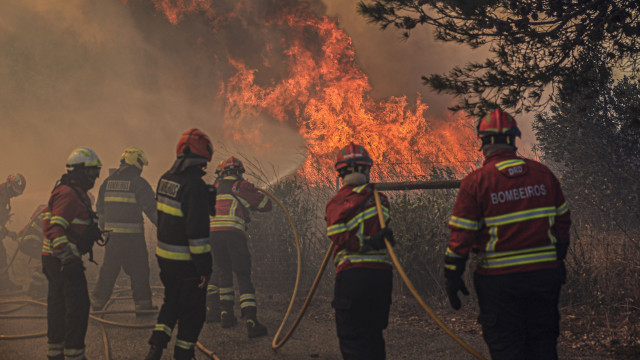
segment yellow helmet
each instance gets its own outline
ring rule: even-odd
[[[121,157],[121,163],[124,163],[135,166],[141,170],[144,166],[148,165],[148,161],[146,156],[142,150],[136,147],[127,147],[124,151]]]

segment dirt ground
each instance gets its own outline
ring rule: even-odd
[[[265,359],[294,360],[310,359],[329,360],[340,360],[340,356],[329,298],[321,295],[314,298],[309,309],[291,338],[277,351],[271,350],[271,343],[289,302],[289,294],[259,294],[259,318],[269,329],[269,337],[248,340],[245,329],[241,323],[230,329],[221,329],[220,324],[205,324],[199,341],[222,360],[261,360]],[[388,359],[441,359],[458,360],[475,358],[466,352],[431,321],[412,298],[395,296],[389,326],[385,333]],[[132,329],[119,327],[105,326],[108,340],[109,360],[143,359],[148,347],[147,341],[152,329]],[[484,355],[489,356],[482,339],[480,328],[475,321],[474,309],[469,309],[465,312],[454,312],[446,308],[439,308],[435,311],[459,336]],[[559,349],[561,359],[632,359],[626,355],[617,355],[609,349],[605,349],[561,335]],[[15,340],[0,340],[0,359],[44,359],[46,352],[46,337]],[[46,319],[5,319],[0,321],[0,334],[5,335],[42,332],[46,330]],[[101,325],[91,320],[86,340],[88,359],[107,359]],[[105,316],[109,320],[132,324],[155,324],[155,315],[137,318],[132,314],[116,314]],[[129,310],[133,308],[132,300],[128,299],[126,290],[116,296],[123,298],[114,302],[111,310]],[[30,305],[10,314],[44,314],[44,307]],[[154,303],[161,304],[161,290],[154,291]],[[563,320],[563,329],[570,334],[568,321],[574,321],[575,317]],[[162,358],[171,360],[172,342]],[[16,306],[3,303],[0,307],[0,312]],[[197,359],[207,359],[206,355],[197,351]],[[294,307],[293,319],[300,306]]]
[[[272,350],[271,343],[289,304],[292,286],[283,276],[278,277],[259,266],[260,261],[257,257],[254,277],[259,307],[259,320],[268,327],[269,336],[256,339],[248,339],[242,322],[232,329],[222,329],[219,324],[205,324],[199,339],[202,345],[215,352],[220,360],[341,360],[330,301],[333,277],[329,269],[322,279],[321,285],[301,322],[289,340],[277,351]],[[561,359],[640,359],[640,315],[628,318],[626,322],[613,324],[610,320],[579,308],[562,309],[561,333],[558,348]],[[416,359],[457,360],[474,359],[431,320],[412,297],[403,296],[398,290],[396,282],[388,329],[385,332],[387,359]],[[46,359],[46,336],[16,340],[2,339],[3,335],[46,333],[46,318],[8,318],[7,315],[46,314],[43,306],[30,305],[9,313],[17,305],[1,303],[3,299],[26,299],[24,294],[7,295],[0,292],[0,360]],[[101,324],[91,320],[86,339],[87,359],[141,360],[148,350],[147,342],[152,330],[127,328],[104,325],[108,343],[105,347]],[[472,298],[465,298],[463,310],[456,312],[448,307],[443,299],[425,299],[441,319],[461,338],[488,358],[488,352],[481,336],[480,326],[476,323],[477,309]],[[133,302],[130,298],[129,279],[121,273],[114,296],[122,299],[114,301],[108,310],[133,310]],[[155,315],[136,318],[134,314],[113,314],[104,316],[108,320],[130,324],[155,324]],[[162,296],[156,263],[151,260],[151,282],[156,306],[162,304]],[[309,287],[302,282],[289,323],[282,333],[286,333],[302,305]],[[25,283],[29,281],[30,276],[27,264],[20,265],[21,257],[12,273],[12,277]],[[93,288],[99,267],[86,263],[89,288]],[[163,359],[172,359],[173,341],[165,352]],[[196,351],[197,359],[208,359],[204,353]],[[101,264],[102,250],[98,249],[96,260]]]

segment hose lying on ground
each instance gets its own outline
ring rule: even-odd
[[[387,239],[385,239],[385,244],[391,258],[398,272],[406,285],[412,294],[422,307],[437,325],[441,328],[455,341],[476,358],[480,360],[486,360],[486,358],[460,338],[439,319],[433,310],[429,307],[418,293],[414,286],[404,271],[391,245]],[[381,228],[384,229],[386,225],[381,207],[380,197],[378,191],[374,189],[374,196],[376,204],[379,221]]]

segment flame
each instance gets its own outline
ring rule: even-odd
[[[251,68],[247,64],[250,60],[227,55],[228,63],[235,72],[222,82],[218,97],[224,104],[225,130],[230,139],[254,143],[257,151],[269,142],[261,137],[260,128],[262,121],[277,120],[295,127],[306,142],[308,156],[297,172],[315,181],[334,178],[333,161],[336,152],[351,141],[366,147],[375,162],[374,176],[384,181],[392,177],[403,178],[429,174],[433,167],[447,167],[461,175],[476,164],[480,157],[473,143],[475,139],[467,118],[462,115],[453,116],[445,121],[428,120],[425,116],[428,107],[419,96],[413,105],[408,103],[406,96],[377,100],[367,95],[371,88],[367,76],[358,66],[350,37],[338,27],[337,22],[325,16],[318,16],[303,3],[294,4],[290,1],[279,1],[268,17],[252,19],[261,23],[266,46],[255,56],[262,56],[263,69]],[[178,24],[187,13],[202,13],[214,27],[221,26],[223,18],[239,16],[238,8],[249,9],[247,1],[239,1],[235,8],[226,14],[214,8],[214,2],[202,0],[153,0],[157,9],[163,12],[171,23]],[[260,71],[274,67],[276,60],[283,62],[286,70],[268,81],[257,81]],[[272,34],[282,34],[275,42]]]

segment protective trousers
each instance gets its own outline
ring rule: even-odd
[[[255,290],[251,280],[251,256],[248,247],[246,236],[242,233],[231,231],[215,231],[211,233],[211,246],[214,259],[214,271],[211,284],[219,286],[221,309],[231,312],[233,308],[234,300],[233,275],[234,273],[237,280],[240,293],[240,303],[242,312],[242,316],[246,318],[255,319],[257,310],[257,305],[255,295]]]
[[[186,278],[167,273],[161,264],[160,277],[165,289],[164,296],[164,302],[160,310],[155,328],[149,341],[150,344],[166,348],[174,328],[178,324],[178,331],[174,351],[174,359],[192,359],[194,355],[194,348],[205,320],[206,308],[206,288],[198,288],[200,278]]]
[[[484,341],[488,344],[492,360],[522,359],[527,360],[553,360],[558,359],[556,344],[559,333],[559,320],[558,303],[561,285],[560,276],[558,269],[551,269],[501,275],[474,275],[474,284],[478,296],[480,311],[478,321],[482,325]]]
[[[149,280],[149,267],[148,252],[146,246],[145,239],[143,234],[134,234],[130,235],[122,234],[113,234],[105,249],[105,254],[97,283],[92,295],[94,302],[100,305],[104,305],[110,298],[121,268],[131,279],[131,287],[133,294],[134,301],[136,305],[146,305],[150,306],[152,297]]]
[[[388,319],[391,302],[392,280],[392,271],[387,269],[352,268],[341,272],[336,275],[332,306],[335,310],[336,327],[341,351],[344,360],[386,360],[386,354],[383,330],[388,326]]]
[[[0,287],[2,286],[4,282],[9,280],[9,273],[7,268],[8,262],[6,248],[4,244],[2,239],[0,239]],[[4,290],[0,288],[0,291]]]
[[[50,256],[42,256],[43,271],[48,280],[47,314],[48,338],[49,350],[47,354],[49,358],[59,359],[64,354],[65,359],[69,360],[84,359],[85,337],[88,325],[90,303],[86,279],[84,271],[62,272],[61,263],[57,258]]]

